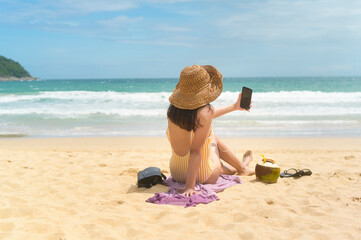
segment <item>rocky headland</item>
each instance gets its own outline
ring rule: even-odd
[[[25,81],[38,80],[38,78],[36,78],[30,75],[29,72],[24,69],[18,62],[14,61],[11,59],[4,57],[0,55],[0,81]]]

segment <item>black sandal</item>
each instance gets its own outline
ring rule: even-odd
[[[303,169],[301,170],[293,168],[289,168],[291,169],[286,170],[282,173],[280,175],[281,178],[288,177],[295,177],[308,176],[312,175],[312,171],[309,169]]]

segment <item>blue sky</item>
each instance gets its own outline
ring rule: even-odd
[[[268,0],[221,0],[217,1],[209,0],[98,0],[0,0],[0,54],[19,62],[34,76],[47,79],[62,78],[117,78],[158,77],[178,77],[183,67],[195,64],[210,64],[216,66],[227,77],[282,76],[361,76],[361,0]]]

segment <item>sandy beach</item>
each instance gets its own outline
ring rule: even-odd
[[[0,200],[0,239],[43,239],[50,240],[95,239],[113,240],[120,239],[327,239],[361,239],[361,138],[305,138],[223,139],[240,158],[247,149],[252,150],[254,158],[252,166],[261,160],[260,153],[277,161],[282,171],[289,168],[310,168],[314,173],[310,177],[279,179],[277,184],[266,184],[257,180],[255,176],[241,177],[244,183],[230,188],[218,194],[220,200],[207,204],[189,208],[176,206],[151,204],[144,202],[155,193],[167,191],[167,187],[160,185],[147,189],[138,189],[136,185],[137,172],[149,166],[157,166],[169,177],[168,161],[170,154],[170,148],[166,138],[103,138],[0,138]]]

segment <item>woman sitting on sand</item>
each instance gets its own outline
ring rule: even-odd
[[[249,164],[252,159],[252,151],[247,151],[243,156],[243,161],[239,160],[220,139],[213,134],[212,125],[212,120],[227,113],[237,110],[245,110],[240,107],[241,94],[239,94],[238,99],[235,103],[226,107],[215,109],[209,104],[221,94],[223,88],[222,75],[215,67],[208,65],[204,66],[196,65],[184,67],[180,75],[179,81],[169,99],[170,103],[167,114],[168,120],[168,124],[167,135],[172,147],[172,155],[170,161],[170,169],[172,177],[176,181],[185,183],[184,196],[190,196],[195,194],[195,183],[204,183],[215,184],[220,174],[232,175],[236,173],[240,175],[251,175],[255,172],[249,168]],[[220,158],[232,166],[230,167],[224,166],[220,160]]]

